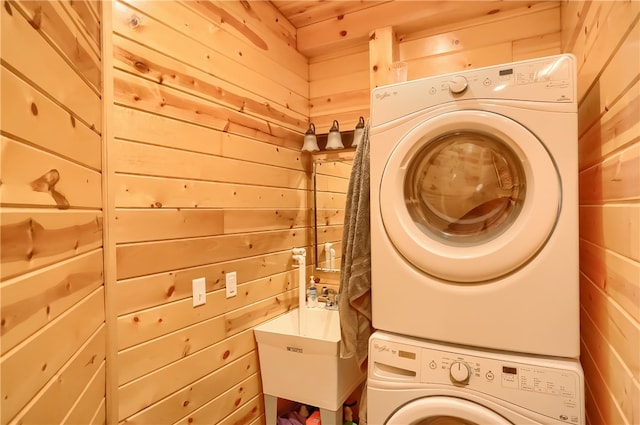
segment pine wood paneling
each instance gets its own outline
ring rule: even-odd
[[[582,261],[582,272],[595,284],[632,317],[636,321],[640,322],[640,292],[638,288],[640,284],[640,264],[628,258],[594,244],[584,241],[580,241],[580,257]]]
[[[599,204],[605,202],[638,200],[640,196],[640,186],[636,184],[640,178],[640,145],[636,143],[628,148],[608,158],[601,163],[582,171],[580,175],[580,200],[582,204]]]
[[[304,94],[300,94],[288,88],[286,80],[281,77],[275,81],[263,75],[261,71],[264,67],[252,68],[240,63],[241,56],[237,53],[229,57],[215,49],[215,45],[207,46],[175,30],[171,30],[161,22],[146,14],[147,7],[153,8],[153,1],[148,4],[140,6],[144,11],[134,11],[122,3],[118,3],[114,15],[114,31],[118,34],[133,40],[139,40],[144,36],[144,45],[191,65],[193,67],[213,75],[220,79],[231,82],[260,95],[266,100],[284,106],[293,106],[300,105],[301,109],[293,109],[304,114],[306,110],[303,105]],[[172,19],[166,23],[177,25]],[[186,50],[183,46],[190,46]],[[299,88],[303,93],[307,91]]]
[[[28,0],[17,3],[18,7],[28,16],[29,21],[44,37],[48,41],[56,46],[67,61],[71,62],[84,80],[86,80],[98,95],[100,91],[102,74],[101,73],[100,46],[85,35],[84,26],[76,26],[71,17],[61,2],[39,1]]]
[[[5,1],[1,15],[3,33],[12,35],[2,38],[2,53],[3,59],[13,72],[21,74],[58,103],[73,112],[74,116],[83,121],[90,127],[100,131],[101,127],[101,106],[99,97],[91,87],[85,83],[72,67],[56,52],[29,22],[20,14],[18,9]],[[24,46],[29,46],[29,54],[24,54]],[[41,66],[46,62],[46,67]]]
[[[116,175],[114,184],[116,188],[116,196],[119,206],[129,208],[143,207],[162,208],[216,208],[221,207],[244,208],[248,207],[263,208],[302,208],[307,206],[307,193],[302,190],[284,188],[260,187],[244,185],[199,181],[127,175]]]
[[[98,249],[82,255],[78,255],[68,260],[58,262],[50,266],[6,280],[2,284],[1,294],[2,326],[2,353],[5,353],[34,333],[45,325],[58,317],[102,284],[102,250]]]
[[[400,45],[400,60],[411,60],[427,56],[433,56],[475,49],[487,46],[553,34],[559,31],[560,9],[558,3],[539,3],[529,8],[498,13],[491,19],[485,19],[456,25],[444,32],[440,27],[424,29],[421,33],[403,35]]]
[[[236,68],[243,67],[249,70],[260,70],[261,76],[271,79],[271,85],[278,84],[288,87],[294,92],[303,96],[307,94],[306,61],[303,57],[292,49],[287,49],[287,54],[280,56],[281,52],[269,51],[269,45],[258,34],[253,32],[246,26],[235,25],[234,29],[243,29],[243,38],[231,31],[219,31],[215,21],[210,20],[218,16],[212,15],[206,17],[194,12],[189,3],[165,2],[152,2],[144,6],[144,14],[152,17],[159,22],[167,23],[176,28],[180,28],[183,33],[194,41],[209,47],[222,55],[217,63],[230,63]],[[195,9],[211,11],[213,4],[206,5],[194,5]],[[148,26],[147,20],[143,19],[142,26]],[[124,0],[130,5],[135,6],[135,2]],[[225,17],[231,17],[228,12]],[[232,58],[233,63],[227,60]],[[282,46],[280,42],[275,43]]]
[[[98,210],[101,206],[101,177],[100,173],[78,165],[72,162],[30,146],[1,136],[0,140],[3,157],[1,163],[0,177],[3,183],[0,189],[4,204],[10,204],[18,206],[27,205],[35,205],[53,207],[63,210],[70,207],[93,208]],[[11,158],[22,158],[22,161],[16,161]]]
[[[213,420],[217,423],[230,413],[234,421],[242,421],[229,423],[248,423],[244,422],[257,416],[258,410],[256,403],[262,398],[260,378],[258,374],[254,374],[249,378],[241,382],[204,406],[177,423],[187,425],[193,422],[205,422]],[[247,403],[247,406],[240,412],[236,412],[231,408],[228,408],[236,403]],[[238,416],[242,419],[234,419]]]
[[[294,229],[231,235],[217,236],[182,240],[139,243],[119,246],[117,250],[118,266],[118,278],[127,278],[166,271],[203,265],[208,263],[225,261],[286,250],[296,246],[303,247],[309,245],[304,231]]]
[[[216,344],[182,359],[130,383],[123,385],[120,389],[120,412],[121,418],[125,418],[161,400],[188,385],[231,363],[250,352],[256,349],[253,331],[249,330],[236,336],[229,338],[222,343]],[[215,397],[215,393],[209,392],[208,397]]]
[[[294,129],[301,127],[307,120],[305,115],[293,111],[289,105],[285,106],[270,102],[251,92],[219,78],[214,77],[206,72],[195,69],[175,59],[170,58],[132,41],[119,37],[115,37],[116,46],[114,47],[116,64],[118,69],[135,74],[170,87],[196,95],[254,116],[265,116],[284,125]],[[301,99],[298,109],[306,110],[307,106]]]
[[[640,262],[640,240],[629,235],[640,235],[640,205],[608,204],[603,206],[581,206],[580,211],[580,233],[582,238],[599,246],[605,246],[609,249],[621,255]]]
[[[102,130],[100,21],[87,1],[72,2],[4,1],[0,10],[2,63],[0,67],[1,150],[0,163],[0,292],[2,352],[0,358],[0,423],[104,423],[105,381],[105,306],[103,272],[102,154]]]
[[[146,409],[132,416],[127,422],[138,424],[155,424],[162,423],[169,419],[175,421],[197,410],[199,406],[215,405],[220,410],[225,408],[215,401],[224,392],[230,390],[234,384],[244,382],[248,379],[254,379],[259,369],[259,363],[256,351],[252,351],[247,354],[229,363],[195,382],[187,388],[179,391],[160,401],[151,408]],[[222,405],[229,405],[234,404],[226,402]],[[212,421],[211,415],[207,420]],[[208,398],[213,396],[213,401]]]
[[[231,337],[240,331],[228,332],[225,328],[225,316],[221,315],[213,318],[179,330],[160,337],[147,344],[140,344],[124,350],[119,355],[119,360],[123,365],[119,371],[119,383],[124,384],[183,358]]]
[[[43,149],[62,156],[96,170],[101,170],[100,136],[70,113],[13,73],[3,67],[1,73],[2,91],[0,95],[3,118],[2,122],[3,130],[19,140],[25,140]]]
[[[102,243],[102,221],[100,212],[86,212],[82,211],[65,213],[54,211],[44,212],[40,210],[2,209],[2,230],[0,237],[2,252],[0,256],[2,260],[2,273],[3,279],[11,277],[88,252],[100,247]]]
[[[356,11],[298,29],[298,49],[303,53],[309,56],[313,56],[331,49],[338,45],[343,46],[366,42],[371,30],[387,26],[398,27],[400,33],[405,34],[452,23],[459,23],[481,16],[486,16],[522,7],[518,2],[445,2],[426,2],[416,1],[410,2],[399,1],[383,3],[377,6]]]
[[[214,423],[239,415],[237,423],[249,423],[263,416],[256,350],[252,327],[296,307],[298,282],[291,255],[293,246],[309,246],[310,161],[299,153],[308,118],[308,60],[295,51],[295,32],[268,2],[136,2],[128,0],[114,3],[114,139],[109,147],[115,174],[112,183],[115,199],[114,238],[118,280],[114,286],[118,349],[117,420],[129,423],[173,423],[205,419]],[[206,303],[194,309],[192,302],[192,279],[202,277],[206,280]],[[237,273],[237,297],[225,298],[225,275],[233,270]],[[221,372],[235,361],[241,362],[233,374]]]
[[[640,2],[626,1],[617,2],[595,2],[589,10],[585,20],[584,29],[580,34],[576,42],[573,52],[579,59],[578,95],[580,99],[590,90],[609,60],[619,48],[621,42],[626,36],[629,41],[627,33],[634,23],[640,10]],[[627,64],[633,66],[632,61]]]
[[[27,407],[27,408],[16,417],[22,423],[63,423],[65,418],[85,389],[85,386],[90,385],[96,374],[104,376],[105,340],[105,329],[103,325],[96,331],[78,351],[44,387]],[[97,398],[104,401],[104,388]]]
[[[21,410],[40,388],[53,377],[60,368],[104,322],[104,290],[100,288],[79,302],[72,308],[41,330],[31,338],[4,355],[0,364],[1,380],[3,390],[1,419],[5,424]]]
[[[133,141],[183,150],[257,162],[263,162],[275,166],[303,171],[309,167],[304,162],[299,149],[289,149],[262,142],[251,138],[212,129],[136,110],[115,106],[114,111],[114,128],[115,136],[119,139]],[[174,136],[180,133],[180,137]]]
[[[637,379],[640,374],[640,263],[638,239],[640,216],[638,208],[640,193],[638,188],[640,160],[640,128],[638,124],[640,65],[638,58],[640,5],[636,2],[562,2],[563,49],[575,54],[580,64],[578,73],[579,113],[580,214],[581,330],[582,347],[581,358],[585,374],[587,401],[586,409],[588,424],[637,423],[640,416],[640,384]]]
[[[116,157],[114,165],[115,172],[124,172],[141,175],[191,179],[257,185],[295,189],[305,189],[307,177],[304,172],[259,163],[207,155],[117,140],[112,147]]]
[[[579,149],[580,157],[580,169],[595,165],[604,158],[633,142],[634,136],[640,133],[640,122],[637,118],[640,114],[640,82],[636,82],[633,86],[627,89],[616,102],[608,103],[602,103],[598,101],[591,103],[598,94],[586,98],[582,105],[589,117],[584,117],[580,127],[584,131],[580,139]],[[596,122],[588,122],[591,126],[587,127],[587,119],[592,118],[591,109],[602,108],[602,113],[595,115]]]
[[[236,311],[243,310],[250,316],[253,311],[269,311],[273,309],[280,309],[281,300],[275,296],[279,293],[287,293],[292,287],[290,279],[275,279],[262,290],[255,289],[260,286],[260,282],[247,283],[239,286],[244,290],[243,294],[225,301],[225,291],[220,290],[207,294],[207,303],[197,308],[193,308],[191,299],[182,300],[122,316],[118,320],[120,348],[125,348],[180,329],[222,314],[228,314],[226,326],[228,332],[237,328],[244,329],[244,326],[233,326],[231,317],[236,317]],[[249,316],[240,318],[243,319],[252,320]],[[244,304],[250,302],[256,305]],[[253,320],[261,318],[254,316]],[[273,297],[265,300],[266,296]],[[238,320],[242,323],[238,315]]]
[[[225,287],[225,270],[235,270],[238,274],[240,283],[275,275],[280,274],[291,268],[292,260],[290,252],[286,252],[274,253],[198,267],[128,279],[118,282],[118,294],[116,298],[117,308],[119,315],[129,313],[165,303],[187,298],[192,296],[192,279],[203,277],[206,281],[206,291],[210,292]],[[292,286],[297,286],[297,280]]]
[[[307,59],[296,50],[296,28],[277,10],[268,2],[227,2],[223,0],[204,3],[187,2],[185,6],[192,8],[211,20],[218,23],[221,28],[240,39],[244,40],[262,50],[267,51],[286,65],[300,77],[307,79]]]
[[[68,416],[64,419],[63,423],[69,423],[88,424],[92,422],[97,410],[101,407],[104,401],[104,395],[106,379],[105,374],[105,366],[103,362],[101,369],[96,372],[92,380],[80,397],[78,401],[73,407]]]
[[[299,134],[292,130],[271,123],[265,119],[259,119],[248,115],[240,111],[234,110],[218,105],[200,97],[192,96],[167,86],[154,83],[117,71],[114,72],[115,96],[118,104],[133,108],[142,109],[158,114],[207,126],[213,128],[263,140],[276,145],[288,147],[299,146]]]

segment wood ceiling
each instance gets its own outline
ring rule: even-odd
[[[515,9],[526,8],[543,1],[486,1],[482,0],[470,1],[425,1],[403,0],[379,1],[372,0],[352,1],[346,0],[336,1],[314,0],[301,1],[271,0],[272,4],[297,28],[297,47],[300,52],[309,57],[324,54],[336,48],[340,48],[366,41],[371,31],[375,29],[390,26],[394,28],[399,39],[405,34],[426,30],[437,27],[449,27],[464,22],[484,19],[492,15],[504,14]]]

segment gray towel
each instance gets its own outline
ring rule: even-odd
[[[357,147],[351,172],[346,201],[343,236],[342,240],[343,244],[340,281],[340,289],[339,306],[341,329],[341,357],[349,357],[355,355],[361,368],[367,357],[368,340],[373,330],[371,323],[371,273],[370,220],[370,199],[369,190],[370,184],[369,151],[369,121],[365,126],[362,139]]]

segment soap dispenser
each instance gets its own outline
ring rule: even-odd
[[[318,296],[317,289],[315,285],[315,283],[314,276],[312,276],[311,275],[309,288],[307,294],[307,306],[311,308],[313,307],[317,307],[318,303]]]

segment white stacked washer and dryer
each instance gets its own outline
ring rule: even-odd
[[[369,341],[368,420],[369,425],[486,424],[584,424],[584,378],[579,360],[578,206],[576,62],[572,55],[558,55],[383,86],[373,90],[370,126],[372,289],[373,326],[377,329]]]

